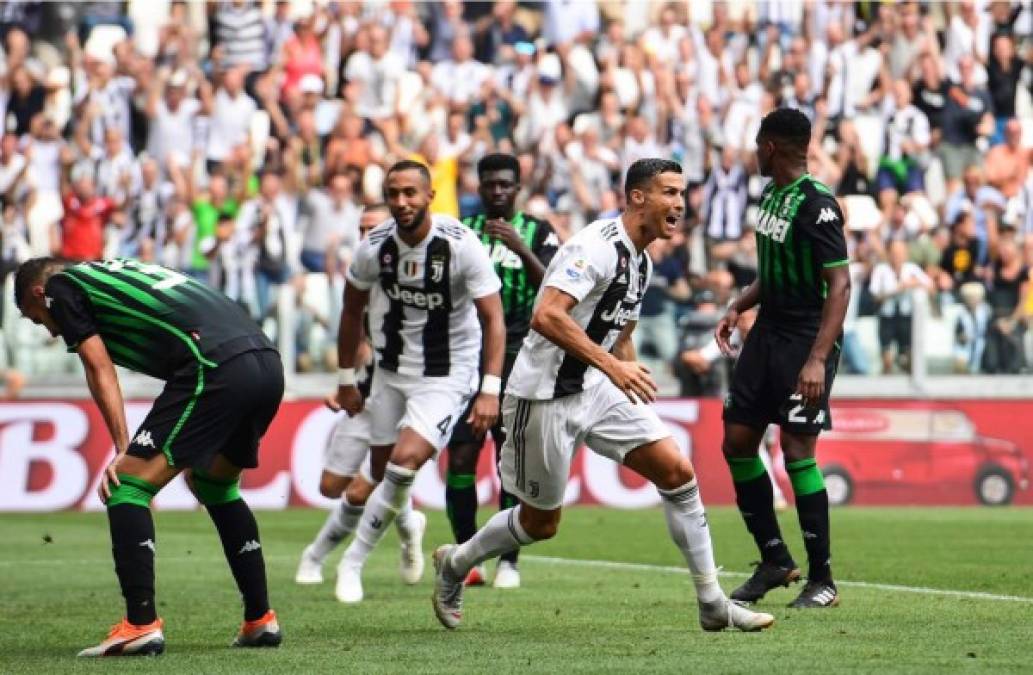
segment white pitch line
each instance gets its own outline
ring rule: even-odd
[[[836,580],[837,586],[841,586],[888,591],[1004,602],[1033,603],[1033,597],[1006,595],[974,591],[957,590],[856,581],[846,581]],[[579,567],[586,567],[632,571],[644,571],[688,575],[689,571],[683,567],[599,560],[590,560],[531,555],[521,555],[520,559],[548,564]],[[719,575],[729,577],[749,577],[747,573],[727,571],[721,569]]]
[[[1033,604],[1033,597],[996,594],[983,592],[900,585],[860,581],[848,581],[836,580],[837,586],[979,600]],[[521,560],[552,565],[685,575],[690,574],[686,568],[642,563],[584,559],[578,559],[522,554]],[[0,567],[51,566],[113,564],[111,559],[42,559],[0,560]],[[187,562],[210,564],[225,563],[224,558],[200,556],[159,556],[155,559],[159,567],[166,563]],[[266,555],[266,561],[295,561],[298,557],[287,555]],[[722,570],[718,573],[725,577],[749,577],[747,573]]]

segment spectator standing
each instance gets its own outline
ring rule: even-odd
[[[958,64],[960,79],[951,85],[943,112],[943,138],[940,147],[940,156],[948,183],[948,192],[952,192],[957,188],[962,174],[967,166],[980,164],[981,157],[977,142],[981,138],[990,136],[994,133],[993,105],[990,95],[984,86],[978,84],[975,77],[976,62],[969,56],[962,56]]]
[[[244,90],[244,82],[245,70],[241,67],[233,67],[224,73],[222,84],[216,91],[213,102],[208,136],[207,155],[209,172],[215,171],[229,158],[232,148],[248,140],[251,128],[252,119],[258,108],[255,102]]]
[[[983,358],[984,372],[1015,374],[1020,372],[1025,365],[1023,345],[1023,335],[1025,331],[1025,304],[1029,288],[1029,270],[1023,263],[1017,247],[1012,239],[1003,239],[998,248],[998,256],[991,266],[989,301],[993,318],[988,331],[986,350]]]
[[[1018,196],[1029,172],[1032,150],[1022,146],[1022,126],[1018,119],[1008,119],[1003,129],[1004,143],[992,147],[985,157],[985,173],[987,183],[1002,194],[1007,200]]]
[[[913,309],[913,293],[920,290],[933,291],[933,283],[920,267],[908,260],[908,247],[906,241],[894,241],[889,245],[888,260],[877,265],[873,270],[869,289],[879,306],[879,335],[884,373],[893,373],[894,363],[905,371],[910,373],[911,328]],[[894,360],[894,345],[896,356]]]

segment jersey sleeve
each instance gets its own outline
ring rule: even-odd
[[[559,240],[557,235],[549,222],[545,220],[539,220],[532,251],[544,267],[548,267],[559,248]]]
[[[485,297],[498,292],[501,288],[501,283],[485,247],[480,242],[471,230],[467,230],[460,243],[460,254],[461,272],[471,297],[477,299]]]
[[[45,287],[45,299],[51,316],[57,324],[61,336],[70,350],[75,351],[83,341],[99,332],[93,309],[83,290],[72,281],[59,274],[50,278]]]
[[[574,297],[578,302],[582,301],[609,272],[614,262],[600,254],[600,250],[612,250],[611,246],[601,247],[594,250],[580,241],[571,241],[557,251],[543,282],[543,286],[554,287]]]
[[[815,260],[823,268],[838,267],[849,263],[846,239],[844,233],[845,219],[837,201],[831,196],[823,195],[812,202],[803,214],[803,230],[812,242]]]
[[[346,281],[358,289],[365,291],[370,289],[377,282],[379,274],[376,249],[371,244],[368,237],[358,245],[351,263],[348,267],[346,274]]]

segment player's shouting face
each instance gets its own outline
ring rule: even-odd
[[[627,197],[632,204],[641,207],[645,214],[644,222],[647,229],[655,233],[655,237],[661,239],[670,239],[682,222],[685,206],[685,200],[682,175],[674,172],[664,172],[656,175],[643,189],[633,189]]]
[[[391,214],[400,229],[406,231],[417,230],[426,219],[428,209],[434,195],[430,185],[429,174],[414,167],[390,172],[385,179],[384,196]]]

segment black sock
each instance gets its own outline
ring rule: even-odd
[[[519,503],[516,497],[505,491],[500,488],[500,494],[499,498],[500,510],[504,510],[516,507]],[[518,547],[500,556],[501,560],[516,565],[519,555],[520,547]]]
[[[793,567],[795,564],[790,553],[783,540],[773,506],[773,491],[767,471],[758,476],[745,482],[734,482],[738,506],[747,527],[755,541],[763,561],[783,567]]]
[[[812,581],[831,581],[830,554],[830,528],[828,499],[826,489],[796,497],[796,508],[805,546],[807,551],[809,564],[808,579]]]
[[[206,506],[209,514],[218,531],[227,560],[242,596],[245,610],[244,615],[245,620],[252,621],[262,617],[269,609],[266,574],[257,523],[250,509],[241,498],[226,503]]]
[[[126,605],[126,618],[132,625],[149,625],[156,620],[154,572],[155,534],[153,520],[149,509],[135,504],[121,503],[107,508],[115,569]]]
[[[461,545],[473,537],[477,530],[476,517],[478,502],[475,478],[475,474],[455,474],[449,471],[446,475],[446,489],[445,493],[446,509],[456,543]]]

